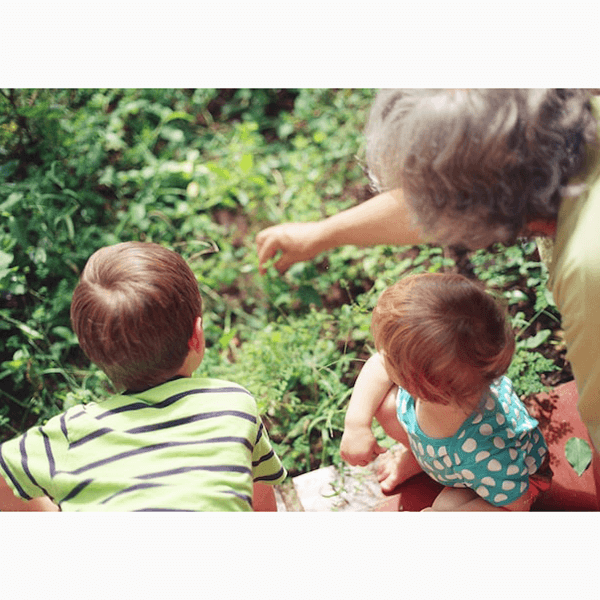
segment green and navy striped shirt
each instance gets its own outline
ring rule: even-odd
[[[251,511],[253,482],[280,483],[287,474],[272,447],[258,414],[255,400],[247,390],[231,382],[205,378],[179,378],[142,392],[129,395],[117,395],[101,402],[75,406],[48,421],[45,425],[31,429],[21,436],[0,445],[0,473],[18,496],[25,499],[47,495],[64,511],[142,511],[147,510],[222,511]]]

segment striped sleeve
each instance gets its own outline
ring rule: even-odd
[[[252,461],[253,477],[255,482],[263,482],[271,484],[277,484],[282,482],[288,475],[279,458],[275,453],[272,447],[265,427],[259,417],[258,422],[258,430],[253,452]]]
[[[56,468],[55,458],[66,443],[65,433],[61,427],[60,417],[54,417],[44,426],[32,428],[20,436],[0,445],[0,473],[16,495],[24,500],[44,496],[52,497],[52,481]]]

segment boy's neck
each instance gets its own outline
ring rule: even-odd
[[[159,386],[185,377],[187,377],[183,375],[178,374],[164,381],[146,388],[138,390],[127,390],[121,394],[125,395],[133,395],[142,393]]]

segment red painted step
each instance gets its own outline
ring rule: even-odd
[[[600,481],[600,457],[593,447],[586,428],[580,418],[577,408],[578,397],[575,382],[573,381],[557,387],[551,394],[538,394],[537,398],[540,405],[540,414],[534,414],[539,421],[549,447],[551,464],[554,475],[550,489],[536,501],[532,510],[553,511],[594,511],[600,509],[598,491],[596,481]],[[583,438],[592,448],[593,462],[580,477],[567,461],[565,454],[565,446],[568,440],[573,437]]]
[[[532,400],[527,402],[529,410],[539,421],[549,447],[551,464],[554,475],[550,489],[538,498],[532,507],[532,511],[594,511],[600,509],[598,492],[600,488],[600,456],[593,448],[587,430],[581,421],[576,407],[578,398],[575,381],[557,386],[550,394],[539,394]],[[376,507],[375,511],[418,511],[430,506],[443,487],[423,473],[398,486],[397,491],[387,500]],[[565,444],[571,437],[578,437],[587,441],[592,449],[593,461],[580,477],[567,461],[565,454]]]

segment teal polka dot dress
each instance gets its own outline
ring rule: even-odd
[[[528,490],[530,477],[538,470],[548,451],[546,443],[535,419],[530,416],[525,407],[514,392],[511,381],[505,376],[493,383],[482,400],[481,407],[467,418],[454,436],[446,438],[432,438],[423,433],[416,420],[414,399],[400,387],[397,400],[398,419],[407,432],[413,453],[421,466],[433,479],[446,486],[471,488],[481,497],[493,505],[502,506],[514,502]]]

